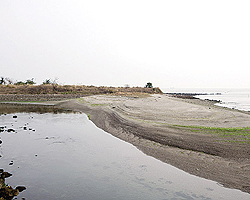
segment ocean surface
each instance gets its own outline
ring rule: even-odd
[[[67,200],[85,199],[98,200],[124,200],[132,199],[141,200],[233,200],[237,199],[246,200],[250,198],[249,194],[242,192],[238,190],[225,188],[216,182],[197,177],[189,174],[172,166],[146,155],[130,144],[118,139],[98,128],[91,122],[85,114],[75,113],[59,113],[61,114],[47,113],[42,114],[36,113],[25,113],[12,113],[0,115],[0,123],[2,131],[0,135],[3,142],[0,146],[0,167],[12,174],[12,177],[6,179],[6,183],[14,187],[21,185],[25,186],[27,189],[18,195],[17,199],[48,200],[54,199]],[[6,131],[10,129],[14,129],[14,131]]]
[[[231,88],[191,88],[164,88],[166,89],[162,89],[164,93],[197,93],[208,94],[206,95],[201,95],[195,96],[201,99],[217,100],[222,102],[216,104],[216,105],[245,111],[250,111],[250,88],[239,89],[239,88],[235,89]]]

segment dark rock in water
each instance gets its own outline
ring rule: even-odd
[[[19,193],[20,192],[24,191],[27,188],[23,186],[18,186],[14,189],[10,186],[5,183],[5,178],[7,178],[11,176],[13,174],[7,173],[9,172],[4,172],[4,170],[2,169],[0,169],[1,176],[0,181],[0,199],[3,200],[10,200],[14,198],[15,195],[16,197]]]
[[[15,130],[11,128],[6,131],[8,132],[15,132]]]
[[[16,189],[20,191],[18,192],[21,192],[27,189],[25,188],[27,187],[21,186],[17,186]]]
[[[6,186],[0,189],[0,197],[1,197],[0,199],[7,200],[11,200],[21,192],[26,189],[24,186],[19,186],[15,189],[14,189],[10,186]]]
[[[2,144],[2,140],[0,140],[0,144]]]
[[[14,114],[13,118],[17,118],[16,114],[15,116]]]
[[[24,130],[27,130],[27,127],[23,127]]]
[[[1,178],[7,178],[12,176],[13,175],[8,172],[2,172],[1,174]]]

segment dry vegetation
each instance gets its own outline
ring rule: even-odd
[[[53,84],[31,85],[16,85],[10,84],[8,85],[0,85],[0,101],[37,101],[56,100],[60,100],[68,98],[77,98],[82,96],[102,94],[109,94],[120,95],[129,94],[127,95],[136,94],[139,96],[145,94],[163,93],[159,88],[127,87],[107,87],[103,86],[99,87],[94,86],[76,85],[63,85]]]
[[[94,86],[76,85],[65,85],[49,84],[45,84],[43,85],[0,85],[0,94],[83,94],[87,95],[98,94],[105,94],[110,93],[108,94],[117,93],[147,93],[151,94],[156,93],[162,93],[162,92],[159,88],[155,88],[129,87],[103,87],[105,86],[98,87]]]

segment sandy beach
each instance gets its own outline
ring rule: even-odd
[[[58,104],[60,107],[86,113],[89,117],[98,127],[115,136],[134,145],[143,152],[164,162],[172,165],[189,173],[208,179],[216,181],[226,187],[238,189],[250,193],[250,148],[249,135],[250,117],[249,113],[220,107],[213,105],[213,102],[196,99],[181,99],[165,95],[155,94],[146,97],[128,96],[99,95],[83,97],[78,99],[63,101]]]

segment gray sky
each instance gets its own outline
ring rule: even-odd
[[[250,87],[250,1],[214,0],[205,1],[199,0],[150,0],[85,0],[0,0],[0,63],[1,71],[0,76],[10,77],[16,80],[24,80],[34,77],[39,84],[47,78],[58,79],[59,83],[66,84],[74,84],[120,86],[127,84],[131,86],[143,86],[149,81],[162,88],[174,87],[179,88]]]

